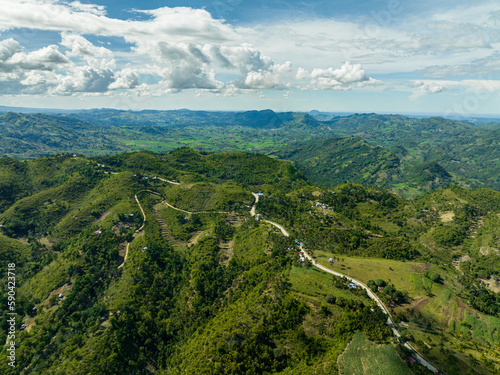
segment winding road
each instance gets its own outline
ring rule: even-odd
[[[387,316],[387,324],[391,329],[394,335],[398,338],[401,336],[394,323],[388,309],[376,294],[365,284],[359,280],[344,274],[335,271],[317,262],[305,251],[304,247],[300,247],[305,257],[310,261],[312,265],[323,271],[339,277],[344,277],[365,290],[370,298],[375,301],[377,305]],[[407,349],[411,350],[416,360],[426,368],[435,373],[439,373],[439,370],[433,365],[422,357],[407,341],[404,345]],[[268,220],[261,220],[279,228],[285,237],[289,237],[289,234],[282,225]],[[255,193],[251,193],[255,197],[255,201],[249,213],[252,217],[256,215],[256,206],[259,200],[259,195]]]
[[[139,191],[135,194],[135,199],[139,207],[143,217],[143,221],[141,227],[134,232],[133,240],[143,234],[140,233],[144,227],[146,222],[146,215],[142,206],[138,198],[137,193],[144,191],[151,193],[155,195],[161,196],[159,193],[148,189],[144,189]],[[175,210],[189,214],[197,214],[220,213],[224,213],[226,214],[230,212],[222,211],[188,211],[175,207],[163,199],[162,201],[165,205]],[[124,257],[123,263],[118,266],[118,268],[123,267],[128,257],[129,251],[130,242],[128,242],[126,246],[126,251]],[[158,179],[162,181],[167,182],[171,184],[180,185],[180,183],[160,178],[161,177],[152,177],[152,179]],[[275,226],[279,224],[274,223]],[[281,230],[284,231],[284,229]]]

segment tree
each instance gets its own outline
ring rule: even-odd
[[[431,280],[435,283],[443,284],[443,280],[440,274],[439,273],[435,273],[431,276]]]

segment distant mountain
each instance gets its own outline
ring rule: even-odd
[[[455,176],[455,183],[468,187],[479,187],[484,186],[500,190],[500,133],[499,124],[491,124],[487,127],[478,127],[469,123],[449,120],[439,117],[435,117],[420,119],[397,115],[358,114],[350,116],[337,118],[324,122],[335,134],[344,136],[355,135],[367,140],[372,143],[391,149],[405,163],[416,165],[434,160],[449,173]]]
[[[315,111],[310,113],[296,112],[275,112],[271,110],[230,112],[177,110],[169,111],[156,111],[150,110],[138,112],[107,109],[95,109],[52,116],[44,114],[23,114],[7,113],[0,116],[0,153],[20,159],[26,159],[63,152],[81,153],[88,156],[126,151],[148,150],[156,152],[166,152],[185,146],[208,152],[224,152],[247,151],[276,155],[301,149],[294,159],[312,180],[333,183],[342,179],[387,186],[411,196],[450,184],[455,184],[467,188],[488,187],[500,190],[500,124],[492,123],[477,126],[468,122],[453,121],[439,117],[419,118],[396,115],[356,114],[342,117],[337,114]],[[369,143],[362,146],[354,141],[334,141],[335,147],[331,148],[323,142],[304,147],[303,143],[350,136],[358,137]],[[328,164],[327,160],[338,157],[339,164]],[[390,161],[394,157],[400,161],[396,169]],[[378,151],[374,146],[384,147]]]
[[[120,147],[109,137],[109,131],[101,126],[88,123],[69,117],[54,116],[43,114],[24,114],[9,112],[0,116],[0,153],[22,159],[38,157],[63,152],[84,153],[88,155],[120,151]]]
[[[284,159],[294,161],[299,170],[313,182],[327,186],[335,186],[346,181],[363,184],[383,186],[404,195],[413,196],[453,184],[453,177],[438,163],[434,161],[414,164],[403,160],[394,153],[386,148],[369,143],[358,136],[348,136],[316,140],[287,146],[271,155]],[[404,154],[403,150],[398,150],[400,154]]]
[[[141,125],[168,127],[207,126],[240,126],[257,129],[266,129],[281,128],[286,126],[299,125],[304,125],[307,127],[315,127],[320,126],[320,123],[307,114],[290,112],[278,113],[271,110],[258,110],[239,112],[221,112],[180,110],[164,111],[143,111],[139,112],[129,111],[121,111],[104,109],[102,110],[96,110],[71,113],[71,116],[88,122],[105,125],[135,127]]]
[[[0,106],[0,113],[10,112],[25,113],[35,114],[36,113],[67,113],[74,112],[74,110],[61,109],[45,108],[36,108],[22,107]]]
[[[421,119],[407,117],[400,115],[379,115],[372,113],[370,114],[359,114],[343,117],[338,117],[324,122],[334,133],[341,135],[357,135],[367,139],[371,139],[378,144],[388,146],[397,146],[410,147],[422,143],[436,142],[455,141],[476,136],[483,135],[483,131],[468,123],[449,120],[441,117],[433,117]]]

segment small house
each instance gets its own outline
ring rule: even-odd
[[[333,259],[331,258],[329,258],[328,261],[329,263],[333,263]]]
[[[349,287],[355,289],[357,288],[357,285],[351,282],[351,283],[348,284]]]

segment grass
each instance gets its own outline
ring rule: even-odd
[[[144,236],[141,236],[134,239],[130,244],[129,255],[123,269],[123,273],[121,277],[113,281],[106,292],[105,299],[107,308],[111,311],[123,310],[130,301],[130,292],[137,282],[133,277],[132,270],[140,264],[140,260],[146,256],[140,250],[147,245],[146,240]]]
[[[293,266],[290,271],[289,275],[293,290],[301,294],[320,298],[322,303],[326,295],[331,295],[337,297],[341,296],[346,299],[357,299],[361,298],[356,296],[348,290],[342,290],[333,286],[332,281],[332,275],[328,274],[313,267],[310,268]],[[371,304],[371,299],[362,297],[363,302],[366,304]]]
[[[260,225],[256,228],[238,230],[235,236],[235,241],[233,251],[233,258],[238,260],[243,263],[252,264],[259,262],[259,259],[265,256],[265,251],[268,246],[267,237],[268,239],[268,230],[264,225]]]
[[[33,277],[27,281],[18,289],[18,293],[27,299],[37,304],[46,299],[53,290],[68,282],[68,271],[69,265],[67,261],[63,259],[60,255],[58,258],[45,267]]]
[[[251,204],[254,198],[246,191],[237,185],[232,183],[228,183],[220,185],[209,183],[194,183],[187,186],[181,185],[171,185],[162,190],[168,202],[176,207],[189,211],[213,211],[218,210],[229,211],[236,202],[240,206],[244,204]]]
[[[394,347],[390,344],[377,345],[367,340],[365,336],[362,332],[357,332],[343,354],[339,358],[339,373],[343,375],[360,375],[364,374],[377,375],[406,375],[410,373],[410,369],[398,357]]]
[[[0,234],[0,264],[5,271],[8,263],[24,263],[31,254],[30,246],[24,244],[17,240]]]

